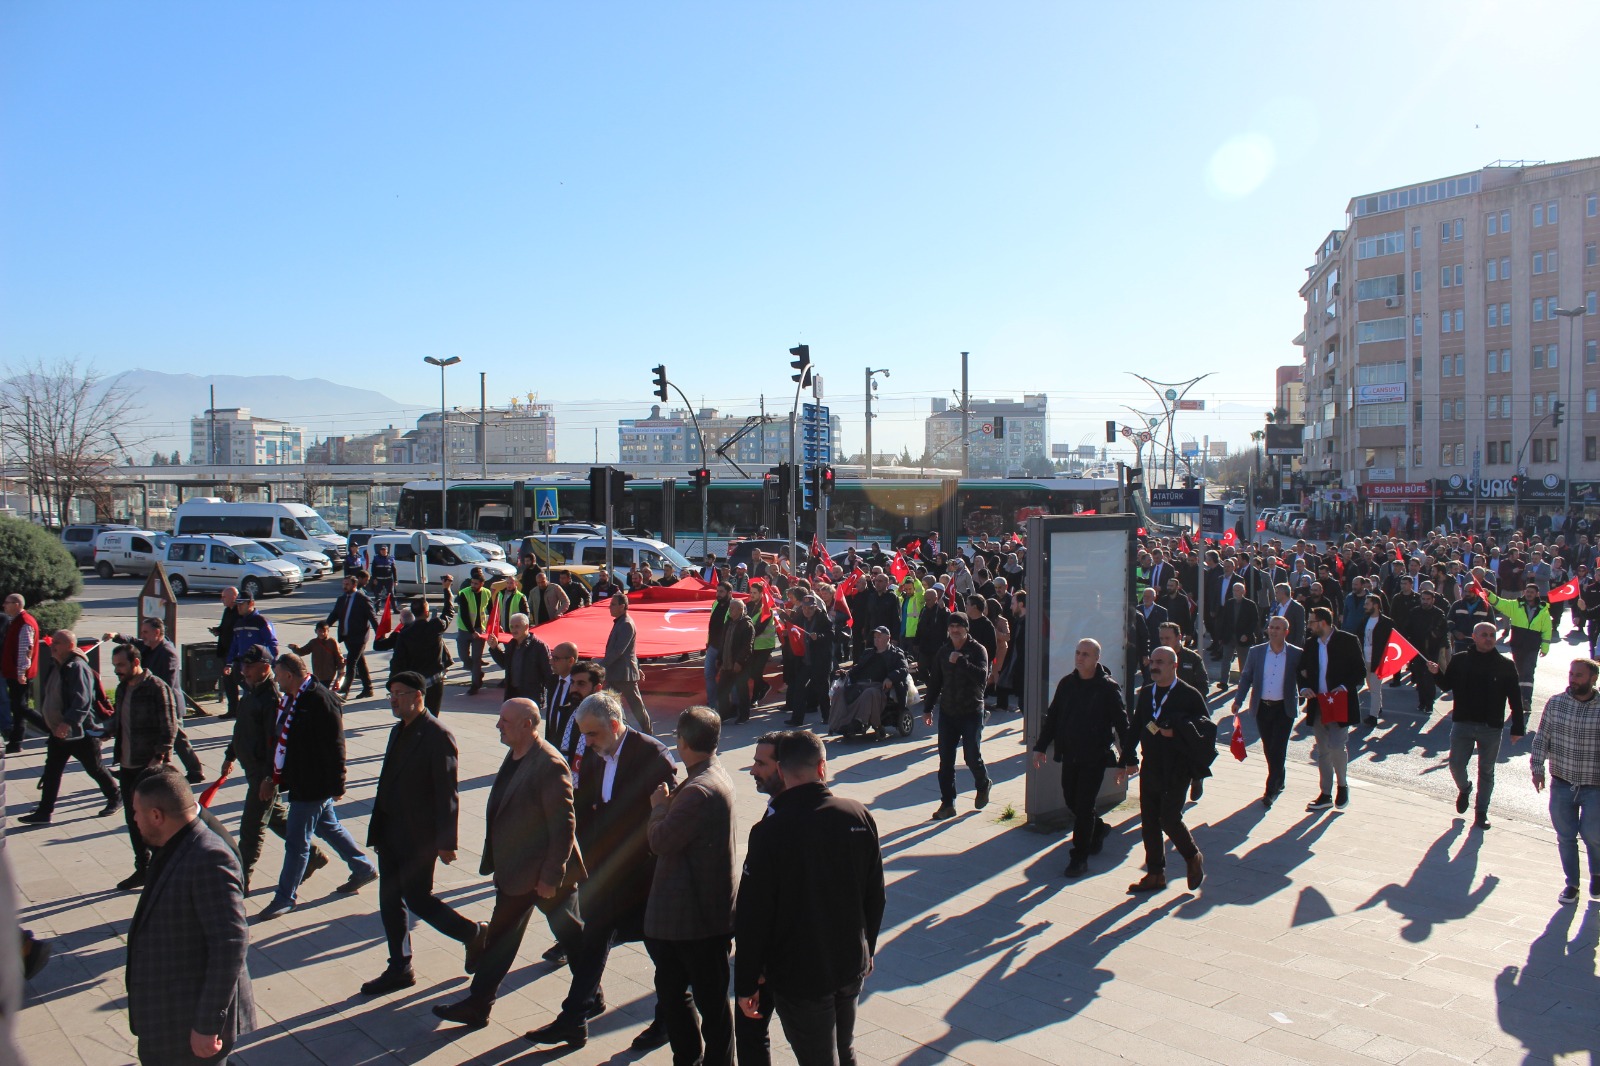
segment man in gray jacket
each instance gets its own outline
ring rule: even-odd
[[[614,623],[608,638],[603,661],[607,685],[620,699],[643,733],[653,733],[653,727],[640,690],[640,668],[636,650],[637,628],[628,613],[628,599],[625,593],[618,592],[611,597],[609,604]]]
[[[62,629],[53,635],[49,650],[55,666],[44,680],[40,710],[49,731],[39,804],[35,811],[18,819],[21,824],[47,824],[51,821],[67,759],[75,758],[101,789],[106,801],[98,816],[108,816],[120,808],[121,802],[117,784],[102,762],[101,743],[104,731],[94,708],[97,683],[93,670],[77,647],[75,633]]]
[[[699,1062],[706,1066],[732,1066],[734,1059],[733,1013],[729,996],[730,951],[734,922],[734,858],[736,849],[733,783],[716,756],[722,718],[707,707],[690,707],[680,714],[677,724],[677,752],[688,776],[675,791],[661,783],[652,794],[648,834],[650,848],[657,858],[644,920],[645,945],[655,966],[655,990],[675,1062]]]

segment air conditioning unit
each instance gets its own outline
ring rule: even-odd
[[[1388,308],[1397,308],[1400,304],[1400,300],[1396,297],[1389,297],[1385,299],[1385,306]]]

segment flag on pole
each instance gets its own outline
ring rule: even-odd
[[[506,635],[502,628],[500,618],[500,596],[492,596],[491,605],[485,628],[485,639],[501,642],[505,639]]]
[[[757,579],[750,582],[750,597],[760,597],[760,606],[757,621],[764,624],[772,617],[774,604],[769,583],[764,579]]]
[[[958,594],[956,590],[954,577],[953,576],[948,579],[947,592],[947,610],[953,613],[959,609],[959,601]]]
[[[1413,659],[1421,654],[1398,630],[1394,630],[1385,649],[1383,660],[1374,671],[1374,675],[1381,679],[1386,679],[1397,674]]]
[[[810,550],[813,556],[818,559],[827,567],[831,569],[833,565],[831,558],[819,538],[814,534],[811,540]]]
[[[1224,547],[1232,547],[1236,545],[1237,541],[1234,529],[1230,528],[1224,532],[1220,543]]]
[[[376,637],[383,638],[389,635],[392,627],[392,594],[386,594],[381,616],[376,629]]]
[[[891,561],[890,572],[896,584],[904,580],[910,571],[908,565],[905,561],[903,551],[897,551]]]
[[[198,800],[199,806],[209,809],[223,783],[227,780],[233,763],[229,762],[223,768],[222,772],[217,781],[204,790]]]
[[[1492,608],[1486,590],[1474,579],[1468,584],[1468,591],[1469,595],[1476,595],[1484,604],[1486,608]]]
[[[1147,531],[1145,527],[1141,526],[1136,528],[1136,536],[1143,537],[1147,536]]]
[[[1239,714],[1235,711],[1230,747],[1230,751],[1235,759],[1239,761],[1245,761],[1247,754],[1247,749],[1242,728],[1242,722]]]
[[[1267,528],[1267,523],[1265,519],[1257,519],[1255,526],[1256,533],[1266,532]]]
[[[920,560],[921,540],[917,539],[907,544],[905,550],[910,553],[912,557]]]
[[[1564,584],[1554,587],[1549,592],[1548,599],[1550,603],[1563,602],[1577,598],[1579,594],[1578,580],[1574,579]]]

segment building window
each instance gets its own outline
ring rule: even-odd
[[[1455,465],[1460,466],[1464,465],[1464,444],[1459,443],[1455,445]]]
[[[1421,244],[1421,227],[1413,227],[1412,232],[1412,248],[1420,248]]]
[[[1360,260],[1398,253],[1403,250],[1403,233],[1398,231],[1361,239],[1357,243],[1357,259]]]
[[[1511,281],[1510,260],[1509,256],[1500,258],[1500,272],[1501,280]]]
[[[1545,348],[1541,345],[1533,346],[1532,353],[1532,369],[1544,369],[1545,365]]]
[[[1356,385],[1368,385],[1404,382],[1404,361],[1365,365],[1356,367]]]
[[[1499,366],[1499,356],[1497,351],[1491,350],[1487,353],[1486,368],[1486,373],[1492,374],[1498,372]]]
[[[1497,234],[1498,230],[1498,217],[1497,213],[1490,213],[1486,216],[1487,230],[1487,235],[1492,236]]]
[[[1420,269],[1413,272],[1413,292],[1421,292],[1423,283],[1423,273]]]
[[[1453,270],[1448,266],[1443,266],[1441,270],[1440,284],[1441,288],[1449,288],[1452,284]]]
[[[1499,327],[1499,306],[1491,303],[1487,308],[1487,326],[1491,328]],[[1448,333],[1448,325],[1444,331]]]
[[[1546,443],[1546,450],[1547,460],[1551,463],[1555,463],[1559,461],[1559,447],[1558,438],[1547,438]]]
[[[1441,460],[1440,465],[1447,467],[1452,465],[1453,455],[1453,446],[1446,444],[1441,447]]]
[[[1600,343],[1593,339],[1585,341],[1584,360],[1585,364],[1590,365],[1594,365],[1600,357]]]
[[[1511,306],[1508,302],[1501,305],[1501,325],[1508,328],[1511,324]]]
[[[1585,310],[1587,315],[1594,315],[1600,312],[1600,299],[1597,299],[1597,291],[1590,291],[1586,294],[1585,303]]]
[[[1585,246],[1585,265],[1590,267],[1600,265],[1600,245],[1592,241]]]
[[[1543,441],[1539,439],[1534,439],[1531,443],[1532,454],[1530,459],[1534,463],[1544,463],[1544,454]]]
[[[1512,354],[1510,349],[1500,351],[1500,373],[1510,373],[1512,368]]]
[[[1441,222],[1441,243],[1446,243],[1452,241],[1452,225],[1449,220]]]
[[[1558,201],[1549,201],[1546,206],[1546,220],[1548,224],[1553,225],[1557,224],[1558,220]]]
[[[1405,318],[1393,318],[1367,322],[1357,323],[1357,344],[1382,342],[1403,339],[1405,335]]]
[[[1453,358],[1450,356],[1444,356],[1441,361],[1441,378],[1450,378],[1453,374]]]
[[[1464,264],[1457,264],[1454,268],[1454,282],[1455,286],[1462,286],[1464,283]]]
[[[1559,396],[1557,392],[1551,391],[1547,397],[1547,405],[1550,410],[1554,411],[1554,405],[1557,401]]]
[[[1457,309],[1454,313],[1454,326],[1456,332],[1464,332],[1464,309]]]
[[[1558,272],[1558,252],[1554,249],[1550,249],[1546,254],[1546,272],[1553,274]]]
[[[1547,347],[1547,367],[1553,369],[1559,367],[1560,359],[1558,345],[1552,344]]]
[[[1532,302],[1532,321],[1539,322],[1544,320],[1544,301],[1539,298],[1535,298]]]
[[[1449,311],[1443,311],[1440,317],[1440,330],[1441,334],[1449,334],[1452,329],[1452,316]]]
[[[1423,373],[1423,360],[1421,356],[1415,356],[1413,359],[1413,379],[1421,380]]]
[[[1446,400],[1441,406],[1441,411],[1440,422],[1445,423],[1453,421],[1453,404]]]
[[[1415,400],[1414,405],[1413,420],[1416,425],[1421,425],[1423,421],[1423,403]]]
[[[1542,417],[1545,412],[1545,397],[1541,394],[1534,394],[1533,399],[1533,413],[1535,417]]]
[[[1590,388],[1585,391],[1585,413],[1597,413],[1597,389]]]
[[[1485,461],[1486,465],[1498,465],[1499,459],[1499,449],[1498,442],[1494,441],[1490,441],[1486,443],[1485,456]]]
[[[1600,196],[1592,193],[1586,196],[1586,216],[1591,217],[1596,217],[1600,212]]]
[[[1360,404],[1356,409],[1356,423],[1359,428],[1382,426],[1399,426],[1404,424],[1405,403]]]
[[[1458,354],[1454,358],[1455,376],[1464,376],[1464,354]]]
[[[1486,281],[1498,281],[1498,260],[1490,258],[1486,263]]]
[[[1457,241],[1463,240],[1464,231],[1464,219],[1459,218],[1453,221],[1454,239]],[[1554,205],[1552,204],[1552,210]]]
[[[1413,316],[1413,336],[1421,337],[1423,329],[1423,316],[1419,314]]]
[[[1532,221],[1532,226],[1539,227],[1544,225],[1544,204],[1536,204],[1531,207]]]
[[[1540,252],[1535,252],[1532,257],[1532,274],[1539,275],[1544,273],[1544,253]]]
[[[1595,436],[1586,436],[1584,443],[1584,457],[1586,461],[1594,461],[1600,457],[1600,443]],[[1590,198],[1592,203],[1593,197]]]

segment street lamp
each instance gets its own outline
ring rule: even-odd
[[[449,527],[447,503],[448,481],[448,464],[445,377],[445,369],[462,361],[454,356],[442,359],[426,355],[424,362],[439,367],[441,378],[440,423],[441,510],[440,526]]]
[[[1569,342],[1566,358],[1567,363],[1565,372],[1566,386],[1564,391],[1574,414],[1583,409],[1578,405],[1582,398],[1573,396],[1572,383],[1572,364],[1580,356],[1579,347],[1576,339],[1578,319],[1586,314],[1585,306],[1569,309],[1557,308],[1551,313],[1567,319],[1569,323]],[[1567,419],[1562,444],[1564,455],[1564,504],[1563,523],[1571,509],[1572,499],[1571,479],[1572,475],[1571,422],[1573,418],[1570,414]]]
[[[875,369],[869,367],[865,369],[865,434],[866,453],[865,464],[865,476],[870,479],[873,475],[872,423],[875,416],[873,410],[873,397],[878,388],[874,376],[880,374],[886,378],[891,375],[889,369]]]

